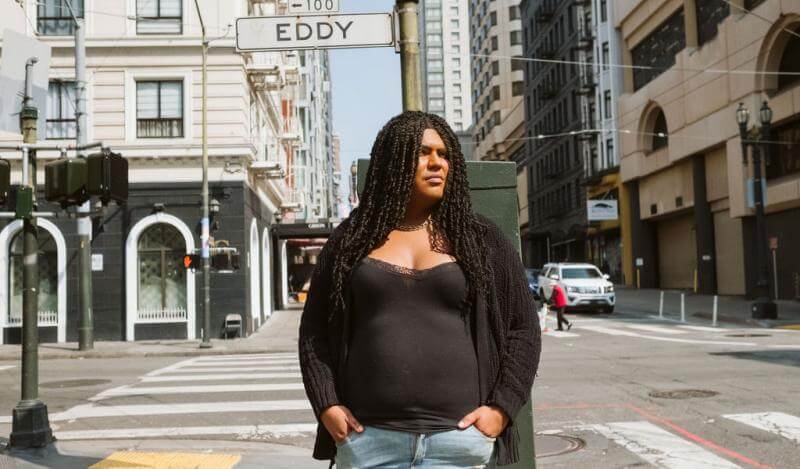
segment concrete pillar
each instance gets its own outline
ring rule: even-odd
[[[630,200],[630,220],[633,254],[633,285],[642,288],[658,288],[658,256],[657,237],[655,226],[650,222],[641,218],[640,203],[638,181],[627,183]]]
[[[697,292],[703,294],[716,294],[717,286],[716,278],[715,247],[713,217],[707,197],[705,155],[697,155],[692,159],[693,169],[694,211],[694,217],[696,245]]]
[[[697,48],[699,43],[698,34],[697,11],[696,4],[696,0],[684,0],[684,22],[686,38],[686,44],[687,48]],[[700,0],[704,2],[708,0]]]

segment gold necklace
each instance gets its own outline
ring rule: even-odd
[[[431,222],[431,216],[429,215],[426,219],[421,222],[414,224],[406,224],[400,223],[394,228],[399,231],[416,231],[423,228]]]

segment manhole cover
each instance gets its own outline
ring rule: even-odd
[[[653,391],[649,393],[649,396],[654,398],[675,399],[704,398],[716,396],[718,393],[714,391],[706,390],[689,389],[685,390],[659,391]]]
[[[52,381],[39,384],[41,387],[50,388],[62,388],[85,387],[96,386],[109,383],[111,382],[111,380],[103,379],[75,379],[77,380],[72,380]]]
[[[727,334],[726,337],[746,338],[757,337],[768,337],[772,336],[770,334],[754,333],[740,333],[738,334]]]
[[[556,456],[576,451],[581,449],[586,445],[582,439],[568,435],[536,433],[534,437],[535,443],[536,457],[540,458]]]

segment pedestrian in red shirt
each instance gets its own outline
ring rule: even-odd
[[[564,314],[567,303],[565,294],[561,286],[555,283],[550,298],[551,306],[556,310],[557,316],[557,330],[563,331],[562,324],[567,324],[567,330],[571,329],[572,324],[565,318]]]

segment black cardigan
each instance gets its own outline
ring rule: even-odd
[[[518,462],[518,446],[519,436],[513,420],[529,397],[539,361],[541,346],[541,336],[535,301],[529,288],[519,254],[497,226],[487,218],[479,215],[480,222],[488,227],[484,241],[488,248],[491,275],[488,302],[478,297],[474,306],[475,322],[475,343],[478,361],[482,405],[492,405],[501,408],[512,420],[496,441],[499,466]],[[329,248],[335,239],[342,236],[349,218],[336,228],[320,255],[312,277],[309,294],[302,314],[299,336],[299,358],[305,389],[319,423],[313,455],[315,459],[333,459],[336,452],[334,440],[319,420],[320,413],[328,407],[340,404],[336,377],[341,375],[347,352],[348,310],[329,318],[329,304],[334,252]]]

